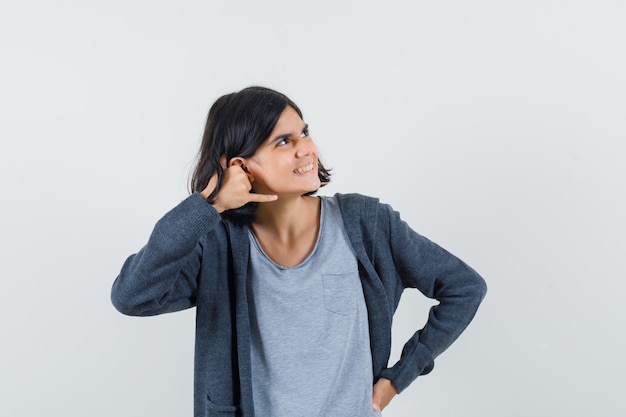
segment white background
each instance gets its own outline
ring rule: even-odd
[[[117,313],[109,302],[109,289],[125,258],[143,245],[157,219],[187,195],[186,185],[209,106],[218,96],[258,83],[284,92],[301,106],[327,166],[334,168],[334,181],[323,193],[358,192],[376,196],[393,205],[415,229],[463,258],[483,275],[490,286],[487,298],[467,332],[438,359],[433,373],[419,379],[391,403],[384,416],[474,417],[623,415],[626,365],[624,328],[626,175],[626,7],[622,1],[326,1],[1,1],[0,6],[0,67],[1,295],[0,416],[191,416],[194,310],[152,318],[130,318]],[[408,336],[423,324],[430,301],[407,292],[394,322],[394,360]]]

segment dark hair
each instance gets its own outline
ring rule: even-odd
[[[209,111],[196,165],[190,181],[190,189],[191,193],[202,191],[208,184],[213,175],[217,173],[217,186],[207,199],[212,204],[223,183],[224,169],[220,161],[223,156],[228,161],[234,157],[250,158],[270,135],[284,109],[290,105],[302,119],[302,113],[298,106],[285,95],[269,88],[253,86],[237,92],[224,95],[214,103]],[[254,219],[258,203],[249,203],[240,208],[224,211],[222,216],[240,223],[249,223]],[[330,181],[330,173],[318,159],[318,176],[323,187]]]

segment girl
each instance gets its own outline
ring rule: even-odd
[[[442,248],[413,231],[389,206],[379,203],[376,199],[354,194],[319,197],[312,195],[330,180],[298,106],[281,93],[263,87],[252,87],[220,97],[210,109],[195,171],[190,182],[193,193],[158,221],[145,247],[127,259],[112,287],[112,302],[121,313],[146,316],[197,307],[194,416],[291,417],[323,416],[360,417],[380,415],[381,410],[418,376],[432,371],[435,357],[444,351],[470,323],[487,289],[484,281],[475,271]],[[399,361],[389,366],[392,318],[405,287],[419,290],[440,303],[431,309],[426,325],[407,341]]]

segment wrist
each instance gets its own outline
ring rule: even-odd
[[[203,191],[204,192],[198,192],[199,195],[209,204],[215,208],[218,213],[221,213],[226,209],[220,205],[215,198],[210,198],[210,193],[207,193]]]
[[[225,212],[225,208],[224,208],[220,205],[215,202],[212,204],[211,204],[216,210],[217,212],[221,214],[224,210]]]
[[[226,210],[217,200],[218,199],[211,199],[205,198],[206,201],[215,208],[216,211],[221,214],[222,212]]]

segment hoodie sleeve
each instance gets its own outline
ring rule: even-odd
[[[112,285],[111,298],[114,307],[124,314],[138,316],[148,316],[181,310],[194,306],[198,275],[202,259],[202,249],[201,238],[205,236],[221,222],[220,214],[198,194],[192,194],[160,219],[156,224],[146,245],[137,253],[130,256],[124,263],[118,276]]]
[[[390,249],[397,277],[404,288],[416,288],[429,298],[435,299],[440,303],[431,308],[426,324],[422,329],[417,331],[405,344],[399,361],[391,367],[383,370],[380,376],[391,380],[399,393],[420,375],[430,372],[434,365],[434,359],[452,344],[470,323],[486,293],[486,283],[478,273],[454,255],[412,230],[391,207],[384,205],[387,216],[382,217],[389,222],[388,239],[384,244]]]

